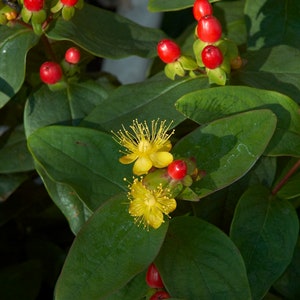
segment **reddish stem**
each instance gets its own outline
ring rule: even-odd
[[[292,167],[288,172],[279,182],[274,188],[272,191],[272,195],[276,195],[277,193],[288,180],[297,170],[300,166],[300,160],[298,160]]]
[[[48,38],[43,34],[41,38],[44,44],[46,50],[51,60],[56,61],[56,57],[55,53],[54,53],[51,45]]]

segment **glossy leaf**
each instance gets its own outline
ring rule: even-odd
[[[83,9],[76,11],[75,15],[70,21],[66,21],[60,18],[47,30],[47,37],[54,40],[68,40],[73,42],[89,52],[97,56],[102,57],[115,59],[135,55],[143,57],[154,57],[156,54],[156,43],[166,35],[158,29],[144,27],[130,20],[119,15],[106,10],[95,7],[85,3]]]
[[[245,6],[245,14],[247,22],[248,32],[248,45],[250,49],[258,49],[264,47],[269,47],[281,44],[287,44],[299,49],[300,45],[299,38],[300,31],[299,18],[300,4],[298,0],[284,1],[277,0],[271,2],[267,0],[257,1],[247,0]],[[274,19],[276,16],[276,21],[274,24]]]
[[[100,103],[107,97],[107,91],[95,82],[87,81],[88,82],[74,83],[70,83],[67,89],[60,90],[55,92],[51,91],[48,86],[44,85],[30,96],[26,103],[24,115],[24,122],[26,134],[28,136],[36,130],[41,127],[55,124],[76,125]]]
[[[89,209],[93,211],[112,196],[122,191],[127,190],[127,183],[123,181],[124,177],[131,178],[131,171],[132,165],[127,167],[119,163],[118,159],[120,155],[118,144],[113,140],[112,136],[99,131],[87,128],[60,126],[50,126],[38,130],[29,137],[28,142],[29,148],[34,158],[52,180],[56,182],[65,184],[75,191]]]
[[[46,188],[49,194],[53,201],[64,215],[69,223],[72,232],[76,235],[82,227],[92,214],[91,210],[87,208],[85,204],[71,187],[65,184],[56,182],[49,177],[41,166],[36,163],[36,169],[41,177]]]
[[[162,74],[141,83],[124,85],[116,89],[84,119],[81,125],[94,127],[109,131],[112,130],[116,131],[120,129],[122,124],[132,124],[132,121],[137,118],[141,121],[145,120],[150,121],[160,118],[161,120],[174,121],[174,126],[181,122],[185,119],[183,115],[179,113],[174,107],[175,101],[181,96],[190,91],[194,91],[208,86],[208,82],[206,78],[186,78],[173,81],[167,78]]]
[[[270,110],[258,110],[238,114],[233,116],[221,119],[199,128],[195,130],[180,140],[174,147],[172,151],[178,155],[187,156],[192,156],[196,158],[198,168],[206,172],[206,176],[192,185],[192,188],[201,198],[227,186],[239,179],[248,172],[262,154],[267,146],[274,132],[276,125],[276,117]],[[263,127],[265,130],[258,130]]]
[[[26,58],[27,52],[38,42],[38,38],[31,30],[26,27],[17,25],[13,27],[0,26],[0,51],[1,55],[0,64],[0,108],[2,108],[18,91],[21,87],[25,78]]]
[[[262,186],[256,186],[247,190],[240,199],[236,209],[230,232],[230,236],[239,249],[244,259],[246,266],[253,299],[261,299],[267,292],[271,286],[279,277],[287,267],[291,261],[298,236],[299,224],[297,215],[294,209],[288,201],[282,200],[270,195],[270,192]]]
[[[29,171],[34,169],[33,161],[31,156],[27,148],[27,145],[23,127],[22,126],[16,128],[10,135],[3,146],[0,149],[0,173],[13,173]]]
[[[55,295],[55,300],[66,299],[82,300],[91,299],[104,299],[124,286],[136,275],[144,270],[153,261],[159,250],[164,239],[168,225],[165,223],[158,230],[151,229],[148,231],[134,224],[133,219],[128,212],[127,197],[125,193],[115,197],[99,208],[86,224],[77,236],[71,248],[56,286]]]
[[[193,217],[177,217],[171,220],[165,241],[155,263],[162,277],[164,283],[171,296],[186,299],[238,299],[251,299],[250,291],[247,278],[245,266],[242,258],[235,246],[228,237],[216,227],[200,219]],[[230,269],[230,277],[228,272]]]
[[[201,124],[209,122],[233,114],[251,109],[267,108],[273,111],[276,115],[278,119],[277,127],[274,135],[266,151],[270,155],[293,155],[300,156],[300,153],[295,145],[300,144],[300,116],[298,112],[298,105],[287,96],[275,92],[239,86],[225,86],[227,87],[213,88],[199,91],[184,95],[176,104],[177,109],[190,118]],[[264,130],[262,126],[260,130]]]

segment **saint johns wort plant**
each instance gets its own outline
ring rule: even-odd
[[[300,66],[300,1],[242,0],[184,0],[180,1],[148,0],[149,14],[164,13],[160,29],[144,27],[96,3],[79,0],[21,0],[13,1],[1,0],[0,5],[0,267],[1,299],[40,299],[71,300],[229,299],[233,300],[296,299],[300,297],[299,274],[300,124]],[[144,81],[124,85],[111,74],[102,71],[103,58],[118,59],[131,56],[138,56],[152,61]]]

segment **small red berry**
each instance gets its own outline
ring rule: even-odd
[[[157,291],[156,293],[151,296],[150,300],[156,300],[165,299],[169,299],[171,296],[165,291]]]
[[[61,66],[58,63],[54,62],[46,62],[42,64],[40,68],[40,77],[43,82],[47,84],[54,84],[58,82],[62,77],[63,73],[62,72]]]
[[[201,55],[202,61],[205,66],[206,67],[210,69],[214,69],[221,65],[223,61],[223,55],[221,51],[218,47],[211,45],[207,45],[202,51]]]
[[[168,173],[170,177],[176,180],[180,180],[184,178],[186,176],[187,172],[187,164],[182,160],[175,160],[170,164],[168,166]]]
[[[203,17],[198,21],[197,32],[198,38],[204,42],[213,43],[217,41],[221,38],[222,34],[222,28],[220,23],[217,18],[211,15],[208,15]]]
[[[212,6],[208,0],[196,0],[194,3],[193,9],[193,13],[194,17],[197,21],[201,19],[203,17],[207,15],[211,15],[213,14],[213,10]]]
[[[32,11],[41,11],[39,10],[43,9],[44,4],[44,0],[24,0],[24,5],[27,10]]]
[[[167,63],[171,63],[175,61],[180,57],[181,53],[180,47],[174,42],[168,39],[164,39],[159,42],[157,46],[157,51],[158,55],[163,62]]]
[[[164,285],[161,278],[159,273],[155,265],[152,263],[148,268],[146,275],[146,281],[149,287],[154,288],[163,288],[164,286]]]
[[[68,49],[65,54],[65,59],[68,63],[73,64],[77,64],[80,60],[80,50],[74,47],[72,47]]]
[[[62,4],[65,4],[63,5],[71,7],[76,5],[78,1],[79,0],[60,0]]]

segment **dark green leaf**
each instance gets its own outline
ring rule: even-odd
[[[191,156],[196,158],[198,168],[206,172],[206,176],[192,185],[192,189],[201,197],[203,197],[229,185],[247,173],[264,151],[270,140],[274,132],[276,125],[276,117],[270,110],[258,110],[238,114],[233,116],[218,120],[197,129],[190,134],[181,139],[173,148],[173,152],[184,157]],[[264,131],[259,129],[264,127]]]
[[[174,0],[170,1],[154,0],[149,0],[148,4],[148,8],[151,12],[170,11],[179,10],[193,6],[194,0]]]
[[[24,174],[1,174],[0,177],[0,202],[4,201],[27,179],[27,176]],[[0,216],[0,223],[2,222]]]
[[[92,216],[77,236],[71,248],[56,286],[55,297],[56,300],[65,299],[83,300],[90,299],[104,299],[126,285],[132,278],[145,269],[155,258],[160,248],[165,236],[168,227],[167,223],[163,224],[158,230],[151,229],[148,231],[137,226],[128,212],[128,205],[126,205],[126,194],[122,194],[107,202]]]
[[[14,96],[18,91],[23,83],[25,76],[25,70],[26,56],[28,51],[37,43],[39,38],[34,34],[32,30],[24,26],[19,26],[17,25],[12,27],[4,26],[0,25],[0,51],[1,55],[0,64],[0,108],[4,106],[10,98]]]
[[[30,96],[26,104],[24,115],[24,120],[26,135],[28,136],[36,130],[41,127],[54,124],[77,125],[84,117],[90,113],[94,107],[103,101],[107,97],[107,93],[97,82],[87,81],[88,82],[74,83],[69,84],[67,89],[61,90],[54,92],[50,91],[48,87],[44,85]]]
[[[89,52],[97,56],[116,59],[132,55],[144,57],[152,57],[156,55],[156,46],[159,40],[166,36],[161,30],[144,27],[110,11],[98,8],[85,3],[83,9],[76,11],[75,15],[70,21],[66,21],[60,18],[50,27],[46,34],[50,38],[54,40],[68,40],[73,42]]]
[[[67,189],[74,190],[89,209],[94,210],[101,204],[112,196],[122,191],[127,190],[127,183],[123,181],[124,176],[128,178],[132,176],[131,170],[132,166],[127,167],[119,163],[118,159],[120,155],[118,144],[113,140],[112,136],[96,130],[87,128],[60,126],[50,126],[38,130],[29,137],[28,142],[29,148],[34,158],[42,167],[51,180],[60,183],[68,185]]]
[[[296,0],[285,1],[277,0],[272,1],[266,0],[255,1],[251,0],[246,0],[245,11],[246,21],[248,32],[248,44],[251,49],[259,49],[263,47],[268,47],[281,44],[287,44],[299,49],[300,45],[299,37],[300,31],[299,16],[300,18],[300,2]]]
[[[285,297],[285,299],[298,299],[300,296],[300,288],[299,284],[300,276],[300,241],[299,238],[294,252],[294,253],[292,261],[286,270],[280,278],[275,282],[274,287],[277,291]]]
[[[150,121],[160,118],[161,120],[174,121],[173,125],[176,125],[185,119],[184,116],[176,111],[174,104],[177,99],[188,92],[197,90],[203,88],[208,87],[208,82],[206,78],[186,78],[173,81],[167,78],[162,74],[161,74],[141,83],[126,85],[120,87],[110,94],[110,96],[99,105],[86,117],[82,123],[83,126],[91,126],[100,128],[108,131],[113,130],[118,131],[122,125],[131,124],[133,120],[137,118],[141,121],[145,120]]]
[[[261,186],[256,186],[247,190],[241,198],[237,206],[231,228],[230,236],[240,250],[245,262],[252,293],[253,299],[260,299],[264,296],[275,281],[284,271],[291,261],[298,236],[299,224],[297,215],[294,209],[288,201],[278,199],[270,195],[269,191],[265,188]]]
[[[273,111],[276,115],[278,119],[277,128],[273,137],[266,151],[270,155],[293,155],[300,156],[300,152],[298,146],[300,142],[300,116],[298,112],[298,105],[285,95],[270,91],[263,90],[240,86],[226,86],[224,87],[212,88],[199,91],[184,95],[183,97],[176,102],[177,109],[190,118],[201,124],[239,112],[255,109],[267,108]],[[264,130],[262,126],[259,130]]]
[[[158,268],[167,289],[173,297],[188,299],[225,299],[238,300],[242,299],[246,300],[251,298],[246,272],[245,266],[242,258],[235,246],[228,237],[216,227],[200,219],[192,217],[177,217],[171,220],[167,236],[155,263]]]

